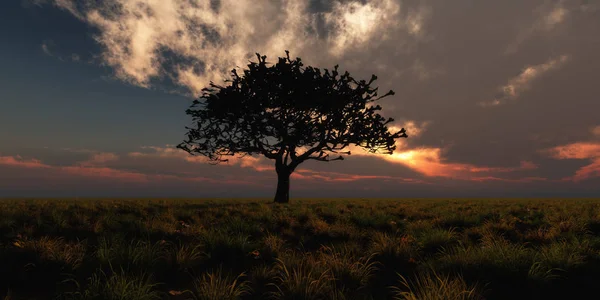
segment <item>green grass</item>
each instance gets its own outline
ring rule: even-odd
[[[273,204],[264,199],[84,199],[0,199],[0,299],[576,299],[600,293],[600,199],[295,199],[288,205]]]

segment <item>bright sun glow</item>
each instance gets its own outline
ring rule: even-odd
[[[404,152],[392,154],[392,159],[401,161],[414,165],[417,163],[415,159],[415,152],[413,151],[406,151],[408,152]]]

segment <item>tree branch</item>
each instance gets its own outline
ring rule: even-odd
[[[332,159],[328,159],[329,155],[324,155],[326,156],[313,157],[309,157],[305,160],[314,160],[328,162],[338,160],[344,160],[344,156],[343,158],[341,155],[336,158]]]

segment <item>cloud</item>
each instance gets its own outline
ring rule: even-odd
[[[568,13],[568,12],[565,8],[558,6],[557,6],[545,16],[542,20],[543,27],[547,30],[551,30],[552,29],[559,24],[563,23]]]
[[[588,142],[576,142],[578,143],[566,144],[568,145],[557,146],[546,151],[551,157],[558,159],[588,159],[598,157],[600,157],[600,144]]]
[[[115,162],[120,158],[112,153],[104,153],[98,152],[91,155],[88,160],[72,165],[49,165],[37,159],[26,159],[19,156],[0,156],[0,167],[9,168],[46,170],[43,176],[49,179],[54,178],[64,179],[67,182],[79,177],[83,177],[106,181],[117,182],[141,183],[146,184],[168,180],[174,180],[188,182],[207,182],[213,184],[247,184],[247,182],[237,181],[218,180],[194,174],[190,175],[184,173],[176,174],[147,173],[129,170],[116,166],[111,167],[105,166],[108,162]],[[29,174],[29,177],[38,177],[39,173]]]
[[[115,180],[122,180],[138,182],[147,182],[152,176],[135,172],[131,172],[127,171],[104,167],[88,167],[83,165],[81,166],[74,166],[60,167],[59,170],[78,176],[99,177],[107,178]]]
[[[80,166],[92,166],[103,165],[111,161],[115,161],[119,158],[116,154],[112,153],[94,153],[90,159],[81,163],[80,162]]]
[[[394,132],[398,131],[402,128],[404,128],[409,136],[412,138],[420,137],[426,130],[428,126],[433,122],[429,121],[421,122],[420,123],[419,125],[417,121],[411,120],[407,120],[403,122],[398,126],[389,126],[390,131]]]
[[[440,68],[430,68],[425,65],[420,59],[416,59],[411,68],[411,69],[415,75],[416,75],[419,80],[424,81],[429,80],[439,75],[445,74],[444,70]]]
[[[594,126],[596,127],[591,128],[591,132],[593,135],[594,136],[600,138],[600,125],[598,126]]]
[[[482,102],[478,104],[483,107],[494,106],[504,104],[508,101],[517,99],[521,94],[529,89],[532,82],[540,77],[544,74],[550,71],[558,68],[564,65],[568,60],[570,56],[564,55],[557,58],[549,60],[542,64],[525,67],[518,76],[509,79],[507,84],[503,86],[499,89],[500,95],[493,100],[488,102]]]
[[[443,149],[436,147],[425,147],[411,146],[406,139],[396,139],[396,149],[393,154],[369,153],[365,149],[352,145],[347,148],[353,156],[367,156],[385,160],[395,164],[400,164],[413,170],[427,177],[439,177],[466,180],[484,181],[488,179],[491,180],[505,180],[501,178],[480,176],[481,173],[494,174],[517,172],[538,169],[537,165],[529,161],[521,161],[519,166],[509,167],[493,167],[472,165],[472,164],[448,162],[443,157]],[[431,122],[423,122],[420,124],[411,120],[403,121],[399,126],[390,126],[390,131],[396,131],[401,128],[405,128],[411,142],[414,143],[414,139],[419,137],[424,133]]]
[[[216,166],[208,166],[205,162],[182,151],[168,147],[145,147],[143,152],[131,152],[127,155],[119,155],[82,149],[69,149],[67,152],[89,155],[87,159],[67,165],[61,164],[49,164],[37,159],[6,155],[0,155],[0,188],[5,190],[40,191],[47,189],[65,191],[74,187],[78,190],[89,190],[95,187],[133,189],[140,189],[178,186],[185,189],[198,188],[198,184],[212,191],[229,191],[236,187],[243,187],[247,190],[260,189],[270,192],[276,181],[274,167],[265,164],[266,159],[253,157],[234,158],[233,163]],[[294,172],[293,179],[305,184],[299,184],[299,190],[314,189],[315,185],[357,182],[366,182],[374,180],[382,184],[427,184],[421,179],[380,175],[354,174],[335,172],[320,172],[302,168]]]
[[[468,168],[470,172],[477,173],[483,172],[494,173],[502,173],[518,171],[523,170],[534,170],[538,168],[538,166],[532,162],[528,161],[521,161],[520,166],[518,167],[470,167]]]
[[[209,159],[203,156],[192,155],[182,150],[176,148],[172,145],[166,145],[165,147],[151,146],[144,146],[142,149],[150,150],[150,152],[141,152],[137,151],[128,153],[128,156],[133,157],[150,157],[173,158],[184,160],[187,162],[207,164],[211,162]],[[251,168],[257,171],[274,171],[273,163],[272,163],[267,159],[262,157],[244,156],[232,156],[230,157],[223,157],[229,160],[221,165],[234,166],[239,166],[245,168]]]
[[[89,160],[73,166],[55,166],[42,163],[40,160],[34,159],[25,159],[19,156],[0,156],[0,165],[23,168],[51,169],[60,172],[64,172],[74,174],[81,176],[102,177],[111,178],[117,180],[122,180],[143,181],[147,180],[147,176],[143,174],[97,166],[109,161],[112,161],[117,159],[116,155],[109,153],[94,154]]]
[[[538,182],[542,182],[547,181],[547,178],[543,177],[526,177],[514,179],[506,178],[501,178],[490,176],[487,176],[483,177],[474,177],[470,180],[478,182],[491,181],[505,182],[514,183],[525,183]]]
[[[335,1],[323,11],[312,11],[310,1],[264,1],[259,5],[249,0],[237,0],[151,1],[129,0],[96,1],[54,0],[55,5],[69,12],[84,22],[98,29],[95,39],[104,49],[102,55],[103,62],[113,68],[116,77],[132,84],[148,88],[156,80],[168,80],[196,94],[211,81],[219,82],[228,77],[233,67],[244,67],[257,51],[270,57],[284,55],[283,50],[290,50],[292,55],[299,56],[310,53],[317,61],[328,62],[331,58],[343,56],[345,52],[374,46],[388,40],[398,32],[417,38],[424,36],[424,24],[428,16],[428,10],[424,9],[404,11],[397,0],[348,1]]]
[[[543,150],[541,152],[556,159],[570,159],[589,160],[590,164],[586,165],[575,171],[574,175],[562,179],[565,181],[573,181],[577,182],[600,176],[600,143],[596,142],[577,142],[569,144],[558,146],[549,149]]]
[[[31,6],[36,6],[40,7],[45,4],[47,4],[48,0],[21,0],[21,5],[26,8],[33,7]]]
[[[54,56],[52,49],[55,47],[55,42],[54,44],[53,40],[46,40],[42,42],[41,48],[44,53],[49,56]]]
[[[585,3],[580,4],[579,9],[581,12],[588,13],[593,13],[597,11],[600,11],[600,2],[596,1],[594,3],[590,3],[590,1],[582,1]]]
[[[94,154],[98,153],[98,151],[89,149],[81,148],[71,148],[65,147],[67,148],[60,148],[61,151],[64,151],[72,153],[77,153],[90,154]]]
[[[443,177],[470,180],[476,178],[482,178],[475,174],[484,173],[507,173],[511,172],[536,169],[538,167],[531,162],[525,161],[521,162],[520,166],[516,167],[485,167],[468,164],[448,162],[442,157],[442,148],[418,148],[408,150],[400,151],[391,155],[380,155],[381,158],[391,162],[404,165],[418,172],[430,177]]]
[[[10,166],[14,166],[28,168],[46,168],[49,167],[41,163],[41,161],[34,159],[25,159],[20,156],[0,156],[0,165]]]
[[[566,33],[562,29],[566,28],[569,20],[575,20],[587,17],[586,15],[592,15],[593,18],[597,18],[593,14],[600,10],[600,4],[598,1],[578,0],[559,0],[555,1],[544,1],[544,3],[536,7],[533,11],[533,21],[519,31],[514,39],[506,48],[504,54],[508,55],[517,53],[525,42],[532,39],[537,36],[545,36],[553,40],[557,40],[560,34]]]
[[[516,37],[505,50],[505,54],[515,54],[523,43],[537,33],[549,33],[565,22],[570,13],[569,9],[565,7],[565,1],[559,1],[553,4],[547,2],[539,6],[534,10],[535,18],[534,22],[530,26],[523,29],[518,33]]]
[[[409,33],[418,36],[421,32],[423,17],[419,15],[403,24],[399,15],[400,11],[400,6],[397,1],[387,0],[380,0],[362,3],[357,1],[341,2],[335,1],[333,5],[333,10],[324,14],[324,19],[338,32],[329,40],[332,44],[331,53],[335,56],[341,56],[348,48],[359,47],[372,42],[380,43],[390,38],[387,34],[388,30],[397,28],[405,24]]]
[[[306,169],[299,169],[290,176],[295,179],[316,181],[323,182],[350,182],[368,180],[376,180],[386,182],[410,183],[419,184],[427,184],[428,182],[420,179],[379,175],[368,175],[350,174],[335,172],[314,171]]]
[[[385,182],[392,182],[418,184],[423,184],[428,183],[421,179],[395,176],[377,175],[351,174],[338,172],[320,171],[311,170],[304,165],[300,165],[292,175],[292,179],[303,180],[322,183],[325,182],[348,182],[370,180],[379,180]],[[141,152],[131,152],[127,155],[134,158],[150,158],[173,159],[182,160],[188,163],[208,164],[209,160],[201,156],[192,156],[186,152],[175,148],[171,146],[163,147],[150,146],[142,148],[152,151],[143,153]],[[247,156],[242,157],[230,157],[230,162],[219,165],[222,166],[248,168],[260,172],[265,172],[270,176],[275,174],[274,162],[261,156],[257,157]],[[255,179],[259,179],[256,177],[250,179]]]
[[[56,43],[51,39],[47,39],[42,42],[41,47],[42,50],[46,55],[57,58],[60,61],[67,61],[80,62],[81,58],[79,54],[73,53],[68,56],[64,56],[58,53],[59,52],[57,49],[58,47]],[[41,5],[46,2],[40,2],[35,5]]]

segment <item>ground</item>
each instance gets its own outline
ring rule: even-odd
[[[290,204],[274,204],[265,199],[208,200],[176,199],[37,199],[27,200],[8,199],[0,201],[0,295],[6,299],[366,299],[579,299],[600,292],[600,199],[292,199]]]

